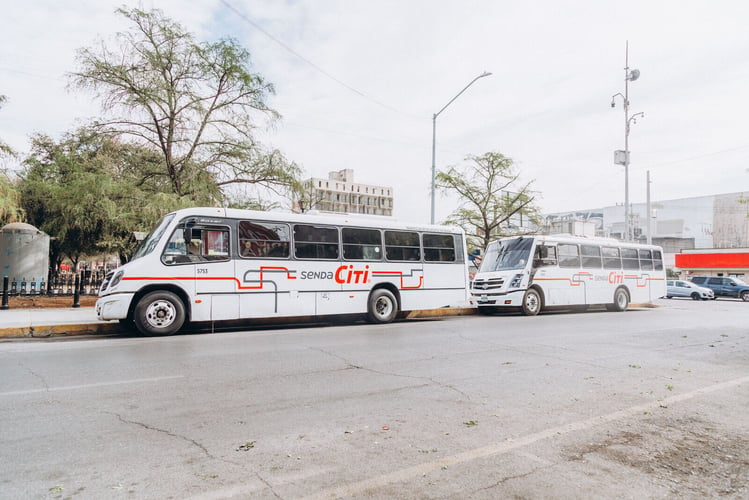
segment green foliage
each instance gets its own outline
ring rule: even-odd
[[[530,190],[532,182],[522,184],[515,169],[513,160],[497,152],[488,152],[480,156],[469,155],[465,160],[471,163],[463,167],[452,166],[446,171],[439,171],[436,176],[436,185],[444,192],[456,192],[460,198],[460,205],[445,222],[463,227],[466,232],[470,247],[485,249],[489,242],[512,231],[509,224],[511,218],[522,216],[530,222],[536,222],[541,214],[535,203],[536,193]]]
[[[20,194],[17,189],[13,180],[5,168],[0,168],[0,227],[9,222],[13,222],[22,219],[23,213],[20,204]],[[12,149],[0,139],[0,160],[10,159],[16,156]],[[6,102],[7,97],[0,94],[0,107]]]
[[[249,71],[250,53],[231,38],[211,43],[200,43],[180,25],[166,17],[161,11],[122,8],[117,12],[132,22],[131,30],[116,35],[116,47],[112,48],[103,43],[95,49],[78,50],[79,71],[72,75],[74,86],[94,92],[101,100],[110,118],[97,124],[98,129],[130,143],[158,151],[161,158],[141,171],[144,180],[162,182],[179,198],[206,199],[218,204],[222,199],[222,188],[234,184],[257,184],[273,189],[284,189],[292,184],[301,171],[278,151],[264,151],[253,139],[254,116],[259,115],[272,120],[279,116],[264,101],[274,88],[258,74]]]
[[[11,178],[5,170],[0,169],[0,227],[10,222],[14,222],[23,218],[23,212],[20,205],[20,194]]]
[[[180,207],[194,205],[195,200],[164,192],[165,186],[163,179],[144,176],[143,171],[159,161],[159,157],[149,150],[117,141],[84,128],[66,136],[59,143],[43,135],[32,137],[32,152],[24,162],[25,168],[20,185],[23,205],[29,221],[52,237],[51,247],[52,261],[58,263],[64,254],[76,263],[81,255],[105,252],[119,254],[124,260],[131,254],[133,245],[133,231],[147,231],[164,213]]]

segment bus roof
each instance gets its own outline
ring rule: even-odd
[[[239,209],[211,207],[196,207],[194,208],[181,209],[173,212],[178,219],[191,216],[206,217],[225,217],[235,219],[251,219],[263,221],[332,225],[386,229],[394,229],[452,233],[464,233],[461,228],[453,226],[420,224],[414,223],[402,222],[392,217],[360,214],[347,214],[308,212],[299,214],[286,212],[271,212]]]
[[[525,235],[501,238],[495,241],[518,239],[519,238],[531,238],[545,242],[557,242],[564,243],[583,244],[587,243],[607,246],[644,247],[653,247],[660,248],[658,245],[633,242],[626,242],[614,238],[600,237],[576,236],[568,234],[560,233],[559,234],[543,235]]]

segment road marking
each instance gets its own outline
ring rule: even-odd
[[[501,455],[546,439],[588,429],[603,424],[634,416],[659,407],[688,400],[703,395],[734,387],[749,382],[749,375],[674,396],[644,404],[638,405],[618,411],[554,427],[508,441],[480,447],[437,460],[373,477],[356,482],[323,490],[303,498],[311,500],[358,496],[369,490],[380,488],[393,483],[404,482],[416,477],[448,467],[495,455]]]
[[[68,386],[54,387],[15,391],[1,392],[0,396],[7,396],[26,395],[39,393],[56,392],[72,390],[86,389],[100,387],[112,386],[139,383],[155,382],[184,378],[184,375],[173,375],[175,376],[154,377],[150,378],[134,379],[118,381]]]

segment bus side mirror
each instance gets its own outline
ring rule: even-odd
[[[192,227],[185,227],[183,235],[186,247],[187,245],[188,247],[193,238],[193,234]]]

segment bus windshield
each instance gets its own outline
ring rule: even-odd
[[[137,247],[131,259],[134,260],[151,253],[164,233],[167,227],[175,216],[175,214],[168,214],[155,226],[149,234]]]
[[[487,272],[522,269],[525,267],[530,257],[530,253],[533,243],[533,238],[521,238],[497,241],[489,245],[480,267],[479,272]]]

